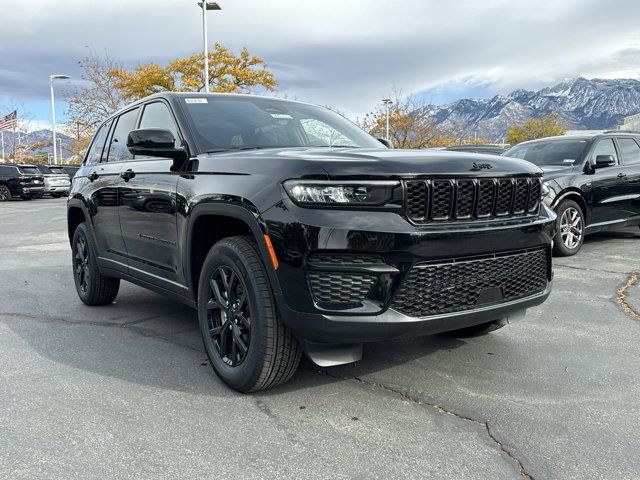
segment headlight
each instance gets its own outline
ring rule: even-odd
[[[304,205],[352,205],[373,206],[382,205],[391,200],[393,188],[400,184],[394,181],[368,181],[354,182],[290,180],[283,183],[284,187],[291,199],[296,203]]]

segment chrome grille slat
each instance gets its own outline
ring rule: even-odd
[[[541,181],[539,177],[501,177],[497,178],[429,179],[406,180],[404,201],[406,214],[415,223],[458,221],[469,221],[499,217],[526,216],[536,215],[540,207]]]

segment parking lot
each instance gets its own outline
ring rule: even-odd
[[[548,302],[530,311],[527,319],[482,338],[459,340],[438,336],[368,345],[363,360],[354,365],[321,370],[308,363],[284,387],[251,395],[236,394],[216,379],[201,346],[195,311],[125,282],[114,305],[92,309],[81,304],[74,290],[66,228],[65,199],[6,202],[0,205],[0,478],[404,478],[637,478],[640,474],[640,381],[640,315],[640,289],[634,282],[633,272],[640,272],[640,231],[591,237],[578,256],[556,260],[554,290]]]

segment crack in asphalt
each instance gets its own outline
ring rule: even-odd
[[[596,272],[615,274],[624,274],[627,272],[622,271],[608,270],[600,269],[596,269],[585,267],[581,267],[570,265],[561,264],[554,262],[553,267],[556,268],[564,268],[583,271]]]
[[[45,315],[35,315],[17,312],[0,312],[0,316],[17,317],[21,317],[37,321],[52,321],[64,323],[70,325],[84,325],[102,327],[120,328],[140,335],[146,337],[159,339],[171,344],[203,354],[202,350],[189,344],[182,342],[170,337],[154,334],[148,331],[135,328],[138,324],[158,317],[158,315],[147,317],[134,321],[121,324],[112,322],[100,322],[80,320],[70,320],[65,318]]]
[[[419,405],[433,408],[442,414],[448,415],[475,425],[484,429],[491,440],[495,443],[499,450],[515,463],[519,471],[520,476],[526,480],[534,480],[533,476],[527,472],[521,460],[516,457],[494,434],[491,429],[488,421],[483,421],[459,414],[439,404],[424,401],[416,395],[412,395],[410,391],[375,382],[359,377],[340,377],[333,375],[325,370],[305,369],[301,367],[301,370],[314,372],[323,375],[328,376],[337,380],[354,380],[365,385],[387,391]]]
[[[633,286],[638,284],[638,273],[630,273],[625,281],[621,284],[620,284],[616,290],[615,302],[623,312],[633,319],[640,321],[640,312],[636,311],[633,307],[628,304],[626,300],[628,290]]]

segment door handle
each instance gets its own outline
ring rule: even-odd
[[[132,169],[128,169],[120,173],[120,177],[126,182],[135,177],[136,174],[135,173]]]
[[[86,177],[92,182],[98,179],[99,177],[99,176],[95,171],[93,172]]]
[[[617,174],[617,177],[620,178],[625,178],[628,176],[625,173],[621,172]]]

